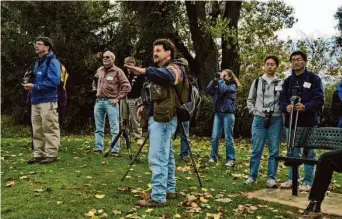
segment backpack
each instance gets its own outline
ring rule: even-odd
[[[188,103],[183,103],[181,99],[180,95],[175,87],[174,88],[178,97],[180,104],[176,109],[177,113],[177,117],[179,122],[186,122],[191,120],[197,117],[199,113],[199,108],[201,101],[201,97],[199,91],[197,80],[197,79],[193,77],[189,77],[186,73],[184,79],[188,81],[189,85]]]
[[[68,98],[66,90],[66,85],[69,75],[64,65],[61,64],[61,70],[60,74],[61,76],[61,80],[59,85],[57,89],[58,97],[58,101],[57,99],[59,118],[59,122],[60,124],[63,120],[65,116],[65,111]],[[32,68],[30,71],[29,69],[25,74],[24,79],[24,81],[26,76],[26,80],[30,80],[33,78],[27,78],[35,76],[33,74]],[[52,60],[50,59],[55,58],[51,56],[47,58],[46,65],[46,69],[48,70],[51,61]],[[28,94],[26,103],[30,103],[29,96]],[[33,63],[32,67],[35,65]]]

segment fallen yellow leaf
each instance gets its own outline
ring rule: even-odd
[[[151,212],[155,209],[149,208],[144,212],[149,213]]]
[[[105,197],[105,195],[103,194],[99,195],[101,194],[98,194],[94,196],[97,197],[95,198],[101,199]]]
[[[121,211],[115,210],[112,211],[112,212],[114,215],[121,214]]]

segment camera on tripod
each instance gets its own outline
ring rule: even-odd
[[[141,94],[141,95],[135,102],[135,106],[139,107],[143,105],[147,105],[147,104],[151,103],[151,84],[150,82],[146,82],[143,84],[143,88]]]
[[[263,108],[263,113],[265,114],[264,121],[264,128],[268,129],[270,127],[271,123],[271,121],[273,110],[272,110],[269,108]]]

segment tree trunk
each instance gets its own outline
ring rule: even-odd
[[[206,21],[205,6],[206,2],[198,2],[200,1],[193,2],[185,1],[187,14],[189,21],[190,26],[191,36],[196,54],[195,62],[196,68],[196,72],[194,72],[198,78],[201,89],[205,89],[209,82],[213,79],[215,74],[218,70],[218,63],[217,65],[218,57],[218,52],[215,43],[211,34],[205,30],[205,28],[202,23]]]
[[[239,20],[242,3],[241,1],[226,1],[225,9],[223,17],[229,19],[229,24],[227,25],[228,33],[224,32],[222,36],[222,57],[221,70],[228,68],[232,70],[237,77],[238,77],[240,70],[239,48],[238,39],[238,20]]]

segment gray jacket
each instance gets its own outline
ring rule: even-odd
[[[279,106],[279,100],[280,92],[282,89],[283,80],[280,79],[276,77],[270,84],[261,76],[262,77],[259,77],[257,90],[256,92],[255,85],[256,80],[254,80],[251,86],[248,97],[247,102],[247,106],[249,110],[249,113],[253,113],[253,115],[257,115],[260,116],[265,117],[265,114],[263,113],[263,109],[268,108],[273,111],[272,116],[280,116],[283,114],[282,113]],[[263,88],[263,83],[264,84],[264,90]]]

